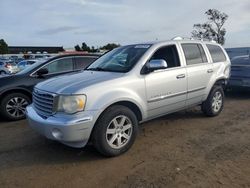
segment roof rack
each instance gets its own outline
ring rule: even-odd
[[[177,36],[171,39],[172,40],[195,40],[206,41],[214,43],[218,43],[212,39],[213,40],[211,40],[204,38],[199,38],[187,37],[183,37]]]

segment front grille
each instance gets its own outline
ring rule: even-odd
[[[54,112],[54,103],[55,95],[50,93],[46,92],[36,89],[34,89],[33,94],[33,104],[36,111],[39,115],[47,117],[53,114]]]

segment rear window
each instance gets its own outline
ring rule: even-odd
[[[221,48],[222,47],[220,47],[216,45],[206,44],[208,45],[206,45],[211,55],[212,59],[214,63],[219,62],[221,62],[226,61],[226,57],[224,53]]]
[[[202,48],[201,44],[191,44],[187,43],[189,44],[182,44],[182,46],[186,60],[187,65],[191,65],[203,63],[207,62],[207,58],[204,51],[203,46]]]

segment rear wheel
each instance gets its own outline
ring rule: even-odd
[[[220,86],[214,86],[211,91],[207,99],[202,105],[202,110],[204,114],[210,117],[217,116],[222,111],[224,104],[224,92],[222,87]]]
[[[24,119],[25,117],[25,111],[27,106],[31,103],[31,99],[27,96],[21,93],[12,93],[7,95],[1,100],[0,107],[0,112],[3,117],[9,120],[17,120]]]
[[[103,113],[97,122],[94,128],[93,133],[93,143],[96,149],[101,153],[106,156],[116,156],[121,154],[127,151],[133,144],[135,140],[137,133],[138,125],[138,121],[134,113],[128,108],[124,106],[117,105],[109,108]]]

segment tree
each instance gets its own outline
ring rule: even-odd
[[[89,52],[90,51],[90,47],[84,42],[82,43],[82,47],[81,47],[83,51],[85,51]]]
[[[228,15],[224,13],[222,13],[218,10],[214,9],[210,9],[204,13],[207,15],[208,20],[206,23],[200,24],[194,24],[194,29],[192,32],[192,37],[197,38],[204,39],[215,40],[216,42],[222,44],[223,46],[225,42],[225,38],[226,30],[223,26],[228,18]]]
[[[120,45],[121,44],[109,43],[108,44],[103,46],[102,48],[101,46],[101,49],[111,51],[109,50],[113,50],[115,48],[119,47]]]
[[[76,52],[77,51],[81,51],[81,49],[79,45],[77,44],[75,47]]]
[[[0,54],[7,54],[8,52],[8,44],[3,40],[5,39],[0,39]]]

